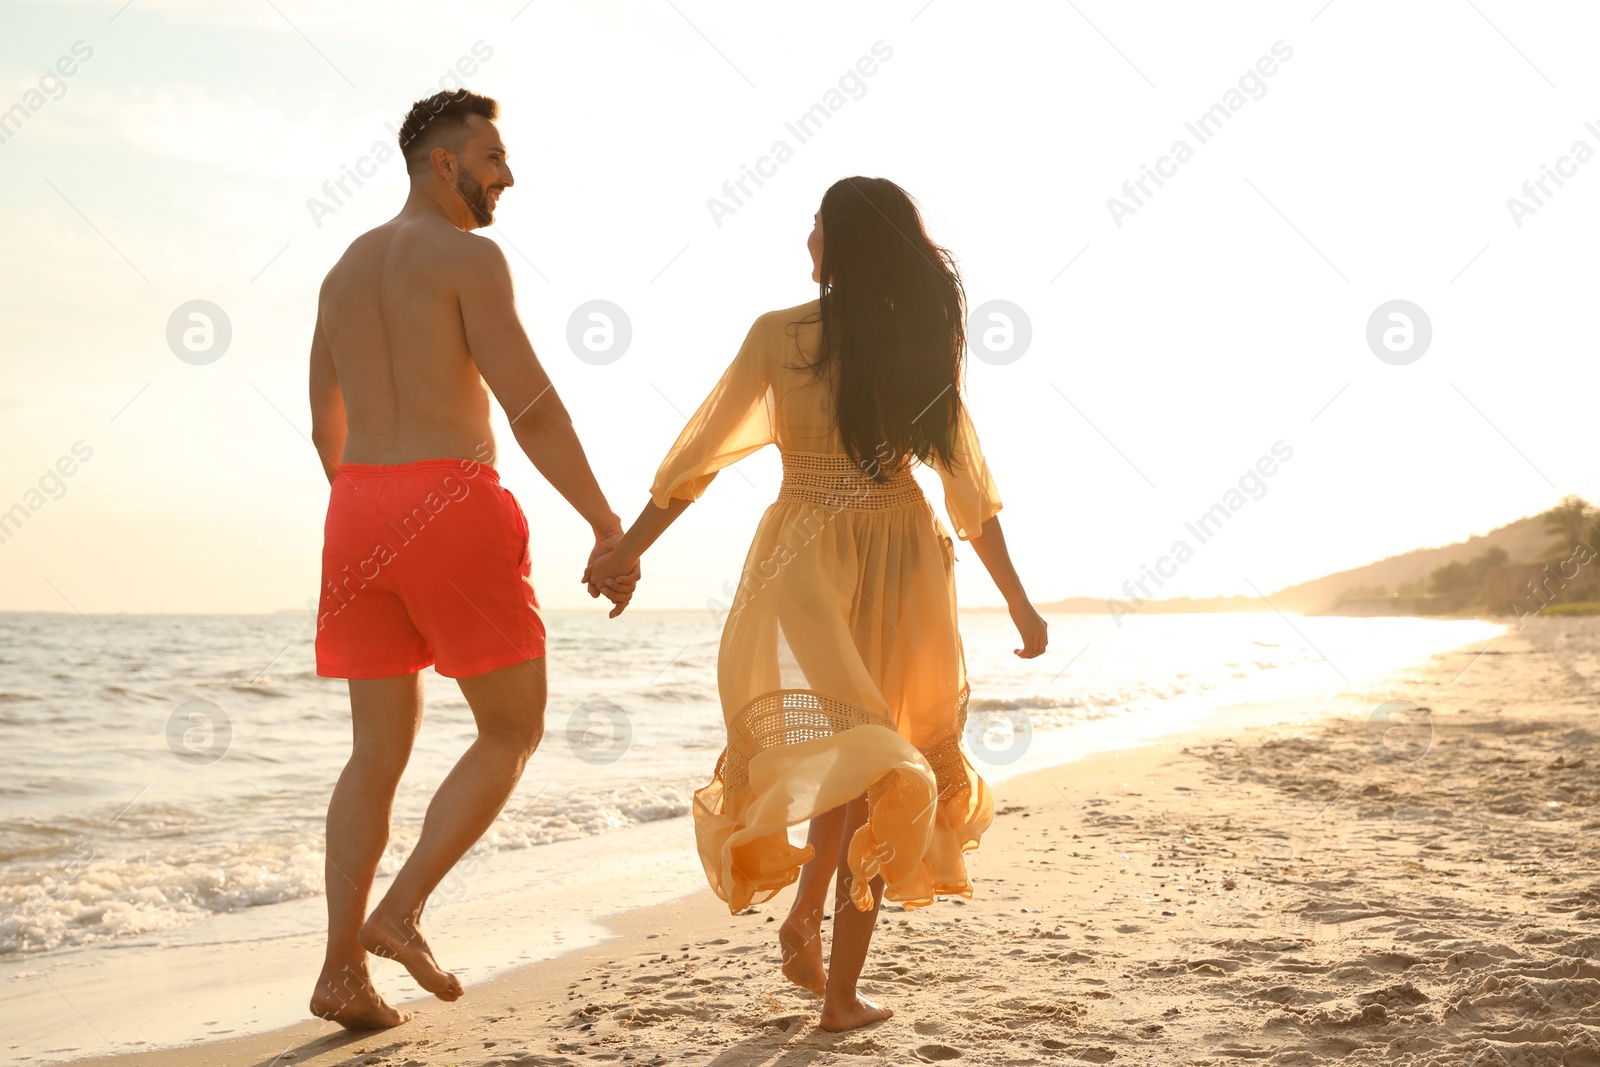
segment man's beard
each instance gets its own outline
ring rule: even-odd
[[[462,170],[454,187],[472,211],[475,219],[480,226],[490,226],[493,222],[493,209],[484,186],[469,172]]]

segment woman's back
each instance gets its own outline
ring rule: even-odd
[[[781,451],[831,455],[844,455],[834,414],[834,380],[825,367],[821,373],[812,369],[820,346],[821,330],[818,299],[806,304],[774,313],[777,319],[792,317],[784,332],[792,337],[792,345],[774,344],[768,354],[770,364],[768,371],[772,401],[772,436]]]
[[[834,465],[869,476],[903,468],[905,459],[884,446],[861,462],[847,460],[836,421],[832,365],[811,369],[822,337],[817,300],[761,315],[751,327],[736,357],[680,434],[659,469],[651,491],[654,504],[664,509],[672,497],[697,499],[720,469],[774,442],[786,454],[841,457]],[[943,484],[946,509],[957,537],[967,541],[980,535],[982,524],[1003,506],[965,404],[959,404],[952,463],[933,462]],[[919,398],[919,407],[933,404],[939,396]]]

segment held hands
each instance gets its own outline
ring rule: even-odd
[[[1020,600],[1009,607],[1009,611],[1025,647],[1013,650],[1019,658],[1034,658],[1040,655],[1046,650],[1048,625],[1027,600]]]
[[[592,598],[604,594],[615,605],[609,616],[615,618],[625,609],[640,575],[639,558],[688,506],[690,502],[686,497],[670,500],[666,508],[648,502],[625,535],[621,529],[620,519],[596,528],[596,546],[582,577]]]
[[[621,614],[629,602],[641,575],[639,562],[635,560],[625,569],[615,549],[624,535],[619,527],[599,534],[581,579],[587,586],[592,599],[604,594],[614,605],[608,617],[614,618]]]

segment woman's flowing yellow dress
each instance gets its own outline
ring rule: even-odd
[[[849,845],[853,903],[868,911],[872,876],[883,876],[886,898],[910,907],[931,904],[936,894],[972,896],[964,857],[993,821],[993,800],[962,744],[969,694],[957,621],[952,540],[905,464],[883,463],[886,481],[876,482],[844,452],[832,414],[831,386],[803,367],[815,358],[821,336],[817,301],[758,317],[734,360],[687,424],[658,470],[651,491],[654,505],[665,508],[670,498],[697,499],[720,469],[774,442],[781,451],[784,475],[780,493],[761,518],[723,629],[717,676],[728,740],[710,783],[694,793],[696,844],[711,887],[734,913],[770,898],[795,879],[814,849],[790,844],[786,829],[866,793],[870,815]],[[963,403],[954,470],[938,465],[948,517],[963,541],[976,537],[1001,503]]]

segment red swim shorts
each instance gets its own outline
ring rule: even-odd
[[[472,460],[432,459],[396,465],[344,464],[331,489],[322,560],[322,585],[315,645],[318,675],[367,680],[413,673],[434,664],[439,674],[458,679],[544,656],[546,634],[531,581],[528,525],[520,506],[492,468]]]

